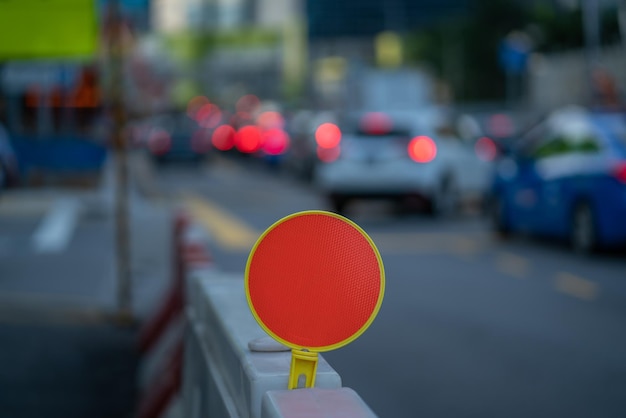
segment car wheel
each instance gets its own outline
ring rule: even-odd
[[[594,215],[592,208],[588,203],[583,202],[576,205],[572,216],[570,237],[572,247],[577,254],[590,255],[597,247],[597,234]]]
[[[505,203],[503,197],[495,195],[491,200],[489,212],[493,231],[501,238],[507,238],[510,234],[510,227],[506,219],[506,208]]]
[[[452,177],[445,177],[441,182],[430,202],[430,213],[435,216],[440,216],[444,217],[452,215],[457,211],[459,203],[459,191],[456,183]]]

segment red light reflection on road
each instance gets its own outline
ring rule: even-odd
[[[330,163],[338,159],[341,153],[340,146],[336,146],[332,148],[324,148],[318,145],[317,152],[317,156],[321,161],[326,163]]]
[[[330,123],[324,123],[318,127],[315,133],[315,138],[317,143],[319,147],[326,149],[330,149],[334,148],[338,146],[341,140],[341,132],[339,128],[336,124]]]
[[[227,151],[233,148],[235,141],[235,136],[236,134],[234,128],[228,125],[223,125],[216,128],[212,136],[212,143],[215,148],[221,151]]]
[[[410,158],[417,162],[422,163],[427,163],[433,160],[436,156],[437,152],[437,148],[435,143],[430,137],[426,136],[417,136],[411,140],[408,146],[408,151]]]
[[[253,153],[257,151],[261,148],[262,142],[262,136],[261,131],[258,127],[249,125],[241,128],[237,132],[235,138],[235,145],[238,150],[243,153]]]

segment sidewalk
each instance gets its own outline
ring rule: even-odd
[[[23,417],[131,417],[136,401],[136,373],[139,361],[135,345],[137,327],[118,327],[110,320],[116,309],[115,222],[113,215],[114,178],[112,164],[106,164],[99,190],[77,192],[72,190],[20,190],[0,198],[0,348],[0,416],[16,418]],[[131,250],[133,290],[133,312],[140,323],[155,307],[171,279],[171,210],[151,200],[144,194],[148,185],[144,185],[138,157],[134,155],[130,164],[132,173],[130,200]],[[57,201],[66,199],[78,201],[80,209],[69,242],[59,251],[42,253],[33,248],[31,242]]]

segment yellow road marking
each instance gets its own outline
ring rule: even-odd
[[[591,301],[597,299],[599,292],[599,288],[597,284],[586,279],[566,272],[561,272],[557,274],[555,281],[555,286],[557,290],[563,293],[576,298],[588,301]]]
[[[495,262],[496,264],[496,268],[501,272],[512,276],[518,278],[524,278],[528,275],[530,268],[530,262],[526,258],[510,253],[502,252],[498,254]]]
[[[196,195],[190,194],[186,194],[184,200],[192,216],[206,228],[219,245],[232,250],[250,250],[261,234],[256,231],[210,202]]]
[[[475,257],[481,250],[481,245],[479,241],[475,239],[471,239],[462,237],[456,237],[450,244],[450,251],[454,254],[460,257],[468,258]]]

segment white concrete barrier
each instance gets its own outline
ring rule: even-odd
[[[348,388],[342,388],[333,390],[313,388],[308,389],[269,391],[263,397],[261,418],[302,418],[321,417],[330,418],[334,417],[349,418],[372,418],[376,417],[356,392]]]
[[[353,390],[341,387],[341,378],[320,354],[315,388],[287,390],[291,357],[291,351],[252,351],[249,344],[264,350],[280,350],[281,346],[260,338],[269,338],[254,319],[247,304],[244,287],[243,274],[227,274],[217,271],[191,271],[188,278],[188,298],[182,397],[184,418],[257,418],[376,417],[373,413]]]

